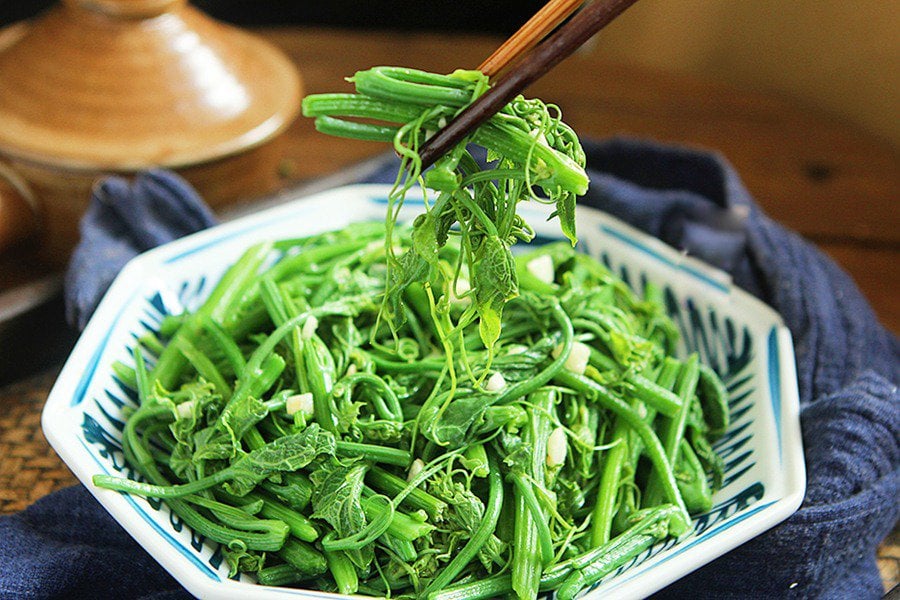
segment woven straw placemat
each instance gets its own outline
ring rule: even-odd
[[[36,500],[58,489],[77,483],[77,479],[49,446],[41,430],[40,419],[43,406],[57,373],[55,369],[0,389],[0,514],[12,513],[25,508]]]
[[[41,430],[40,421],[41,411],[59,369],[54,369],[0,389],[0,514],[9,514],[23,509],[40,498],[59,489],[79,482],[49,446]],[[886,592],[892,589],[900,583],[900,528],[896,528],[878,550],[878,564]]]

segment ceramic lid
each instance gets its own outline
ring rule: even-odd
[[[131,170],[154,165],[179,167],[219,158],[264,142],[292,122],[298,113],[302,86],[295,67],[279,50],[249,34],[215,21],[180,0],[66,0],[33,22],[0,31],[0,154],[68,168]]]

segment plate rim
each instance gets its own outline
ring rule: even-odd
[[[202,597],[250,597],[264,589],[270,594],[288,597],[339,598],[343,596],[310,590],[277,588],[222,579],[215,581],[197,577],[196,569],[165,545],[153,528],[135,517],[133,510],[119,493],[97,488],[91,484],[92,471],[79,451],[77,432],[71,427],[61,427],[54,412],[58,409],[68,410],[67,402],[80,371],[91,362],[91,352],[102,339],[104,331],[109,335],[118,317],[112,309],[118,307],[120,316],[131,300],[122,298],[130,289],[136,295],[141,276],[165,264],[168,259],[246,234],[284,216],[293,215],[302,204],[350,194],[363,196],[386,195],[392,186],[380,184],[354,184],[329,189],[307,196],[303,196],[184,237],[147,251],[131,259],[113,281],[66,361],[49,394],[41,415],[41,427],[49,443],[84,486],[113,517],[152,557],[192,594]],[[642,573],[609,587],[589,591],[584,597],[593,598],[597,592],[615,591],[618,597],[639,597],[660,589],[782,522],[799,508],[805,495],[806,475],[799,415],[800,411],[794,349],[790,332],[777,312],[766,303],[733,284],[727,273],[685,254],[614,216],[592,207],[582,206],[580,212],[589,211],[677,264],[687,264],[725,283],[725,293],[760,311],[771,320],[776,332],[781,403],[778,435],[782,442],[782,489],[780,498],[734,525],[729,537],[713,536],[703,541],[704,555],[683,554],[653,567],[654,581],[649,587]]]

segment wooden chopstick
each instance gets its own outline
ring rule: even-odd
[[[551,0],[528,20],[525,24],[492,53],[477,69],[492,78],[514,63],[526,52],[534,47],[585,2],[585,0]]]
[[[528,86],[545,74],[638,0],[596,0],[583,9],[545,41],[532,50],[524,59],[497,80],[494,85],[446,126],[429,139],[419,150],[423,169],[431,165],[460,141],[470,132],[491,117]]]

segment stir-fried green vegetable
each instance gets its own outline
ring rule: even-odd
[[[721,466],[708,444],[727,424],[724,391],[711,371],[699,369],[694,356],[682,362],[668,355],[676,336],[652,286],[640,298],[597,262],[558,242],[516,257],[521,294],[509,301],[493,353],[485,348],[476,327],[446,329],[472,304],[437,279],[410,285],[403,295],[404,323],[394,333],[379,317],[388,264],[382,224],[362,224],[304,239],[253,247],[228,271],[202,308],[163,325],[168,344],[149,337],[135,353],[136,369],[117,369],[139,392],[140,406],[129,416],[122,443],[130,464],[147,482],[95,476],[97,486],[163,499],[199,534],[222,544],[233,572],[253,573],[261,583],[310,587],[346,593],[446,599],[496,597],[512,592],[524,599],[554,588],[563,599],[590,585],[660,539],[687,531],[690,511],[708,509]],[[452,239],[437,253],[440,269],[450,269],[461,247]],[[403,227],[394,234],[401,251],[413,245],[414,230]]]
[[[533,229],[515,212],[519,202],[530,200],[553,203],[563,233],[575,244],[575,199],[586,192],[585,156],[575,132],[561,121],[559,110],[536,99],[517,98],[470,135],[468,140],[486,149],[490,167],[485,169],[476,162],[464,141],[421,176],[421,162],[417,150],[430,133],[440,128],[488,88],[487,77],[478,71],[458,71],[448,76],[392,67],[378,67],[357,73],[352,79],[358,94],[325,94],[308,96],[303,102],[303,114],[316,118],[316,127],[324,133],[361,139],[390,141],[403,160],[387,216],[389,281],[383,314],[395,325],[403,324],[402,296],[409,284],[439,277],[456,282],[467,272],[471,290],[463,291],[474,298],[459,318],[457,326],[464,327],[477,317],[484,344],[491,350],[499,335],[504,304],[519,293],[517,278],[509,248],[514,243],[533,239]],[[398,258],[392,250],[393,228],[405,195],[417,181],[437,193],[433,201],[415,222],[410,249]],[[444,271],[439,268],[438,252],[454,234],[460,237],[460,250]]]
[[[354,76],[359,94],[310,96],[303,107],[329,133],[392,141],[405,160],[386,225],[366,223],[315,236],[253,246],[230,268],[198,311],[170,318],[134,349],[134,369],[118,363],[116,375],[136,389],[140,405],[128,415],[123,435],[124,457],[142,481],[97,475],[93,482],[100,487],[163,499],[196,533],[220,544],[233,574],[248,573],[266,585],[294,585],[347,594],[452,600],[513,596],[532,599],[549,590],[568,600],[662,539],[687,532],[691,513],[709,509],[723,468],[710,443],[729,425],[725,389],[715,374],[692,356],[681,362],[672,356],[677,334],[653,285],[636,294],[599,263],[559,241],[513,258],[509,246],[534,236],[515,208],[524,199],[554,202],[564,234],[574,242],[574,200],[586,187],[581,149],[573,133],[541,102],[519,99],[470,137],[487,148],[492,167],[483,171],[462,144],[420,179],[416,150],[425,135],[484,90],[484,77],[467,71],[448,76],[381,67]],[[433,202],[411,226],[396,225],[398,204],[417,179],[435,191]],[[374,119],[382,123],[340,120],[335,116]]]

